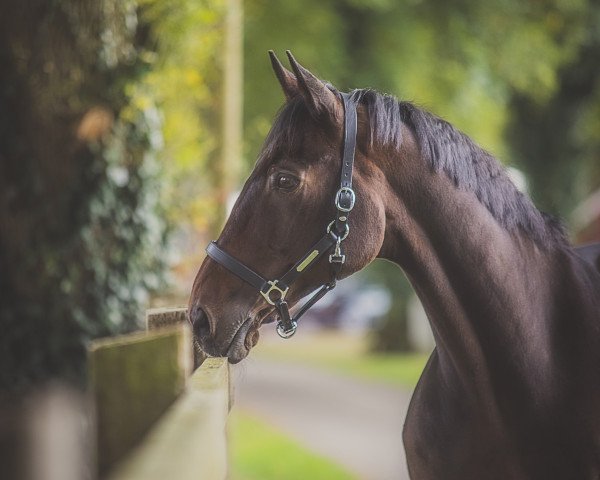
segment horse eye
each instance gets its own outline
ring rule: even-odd
[[[299,180],[295,177],[289,174],[281,173],[276,176],[276,184],[277,188],[284,190],[288,190],[289,191],[294,189],[299,185]]]

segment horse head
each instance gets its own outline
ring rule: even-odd
[[[300,270],[315,254],[309,250],[319,239],[327,235],[327,228],[340,217],[334,201],[339,186],[344,147],[345,113],[343,99],[337,90],[319,79],[301,65],[288,53],[293,72],[284,68],[274,54],[270,52],[273,68],[285,95],[286,102],[278,114],[253,170],[246,182],[215,245],[242,265],[266,278],[278,278],[301,258]],[[259,295],[258,290],[209,256],[204,261],[195,279],[189,303],[189,316],[197,346],[208,355],[227,356],[233,364],[242,360],[258,340],[258,328],[281,315],[266,295]],[[373,181],[380,172],[369,162],[372,146],[360,125],[367,121],[365,113],[358,108],[358,133],[354,155],[353,188],[357,201],[348,219],[342,216],[349,229],[344,240],[344,262],[335,273],[336,278],[345,277],[361,269],[378,255],[384,236],[385,212],[377,181]],[[320,286],[334,280],[328,251],[300,275],[286,293],[286,302],[291,306]]]

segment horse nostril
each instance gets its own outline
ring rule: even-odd
[[[191,313],[190,318],[192,324],[192,328],[195,336],[202,339],[208,337],[211,332],[209,320],[208,316],[201,307],[197,306],[193,308]]]

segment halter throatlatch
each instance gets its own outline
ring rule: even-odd
[[[350,229],[348,217],[356,202],[356,196],[352,186],[352,176],[356,143],[357,121],[356,106],[349,94],[341,93],[345,115],[344,140],[341,171],[340,189],[335,194],[334,203],[337,210],[335,219],[330,222],[323,237],[289,270],[277,280],[267,280],[217,246],[215,241],[211,242],[206,250],[208,256],[247,283],[255,287],[266,301],[277,309],[279,317],[277,325],[277,332],[281,338],[290,338],[296,331],[299,318],[328,292],[334,288],[345,259],[342,249],[342,243],[348,236]],[[301,306],[292,318],[286,297],[293,282],[316,263],[316,262],[333,247],[333,252],[328,257],[333,273],[332,280],[322,286]]]

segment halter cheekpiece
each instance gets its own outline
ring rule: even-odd
[[[283,275],[279,279],[267,280],[217,246],[215,241],[210,242],[206,250],[209,257],[246,282],[256,288],[266,301],[277,308],[279,316],[277,332],[281,338],[290,338],[296,331],[299,318],[328,292],[334,288],[341,268],[345,261],[345,256],[342,251],[342,242],[347,238],[350,229],[347,217],[355,205],[356,195],[352,187],[352,176],[356,143],[357,121],[356,105],[349,94],[341,93],[344,106],[345,122],[340,188],[335,194],[334,203],[337,210],[336,217],[328,225],[322,238],[308,250],[306,254]],[[297,278],[315,264],[315,263],[334,246],[334,250],[328,257],[333,273],[333,279],[320,287],[292,318],[285,299],[290,287]]]

